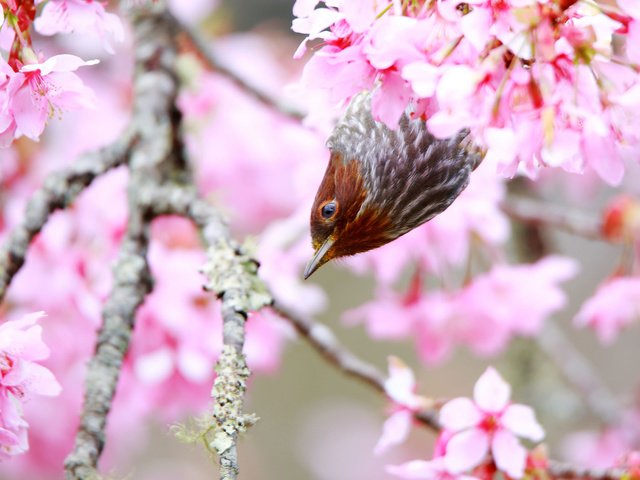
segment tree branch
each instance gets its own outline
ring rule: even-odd
[[[589,217],[577,211],[569,211],[564,208],[560,208],[541,201],[515,195],[511,195],[502,203],[501,208],[508,216],[517,221],[532,225],[548,227],[553,227],[575,235],[594,240],[605,240],[601,232],[599,219]]]
[[[114,271],[115,284],[103,310],[103,324],[98,335],[95,353],[88,366],[86,378],[85,398],[78,432],[76,437],[74,449],[64,462],[68,479],[87,479],[96,477],[96,466],[105,442],[105,429],[107,417],[116,388],[123,359],[127,351],[137,309],[152,288],[152,280],[146,258],[149,238],[149,222],[143,216],[140,208],[136,204],[130,216],[127,230]]]
[[[257,275],[258,263],[239,245],[232,238],[226,224],[214,208],[196,193],[194,188],[180,185],[168,185],[157,189],[150,201],[156,215],[165,214],[177,214],[191,219],[201,232],[209,257],[202,271],[207,278],[206,289],[215,292],[222,302],[221,309],[223,324],[223,350],[216,366],[217,377],[212,390],[213,406],[213,422],[204,433],[204,439],[209,449],[217,453],[220,463],[220,479],[233,480],[238,477],[237,440],[239,435],[243,433],[258,420],[256,415],[243,413],[244,395],[249,372],[243,352],[246,319],[249,313],[271,303],[271,298]]]
[[[65,461],[67,479],[86,479],[95,477],[98,460],[104,446],[106,421],[116,389],[121,366],[128,347],[137,309],[153,285],[146,258],[149,236],[149,227],[153,213],[148,201],[156,187],[174,178],[176,172],[188,177],[182,154],[182,144],[179,139],[181,117],[175,106],[178,86],[172,71],[177,53],[173,40],[173,33],[157,10],[134,18],[136,41],[136,73],[134,83],[134,113],[131,127],[140,138],[131,152],[129,163],[130,172],[128,190],[129,215],[127,232],[114,271],[114,286],[103,310],[103,324],[99,333],[95,353],[89,364],[85,384],[85,398],[78,431],[73,450]]]
[[[339,343],[332,331],[325,325],[316,322],[310,319],[301,317],[275,300],[273,306],[274,310],[283,318],[290,322],[296,330],[314,349],[332,365],[346,374],[363,382],[382,394],[386,395],[385,382],[387,377],[374,366],[362,360]],[[440,428],[438,417],[438,410],[431,408],[415,413],[414,418],[437,432]]]
[[[555,461],[550,461],[548,469],[551,478],[576,480],[580,479],[587,480],[618,480],[629,474],[623,468],[588,468],[576,466],[568,463]]]
[[[262,104],[296,121],[300,121],[306,117],[305,113],[281,101],[249,82],[222,61],[197,33],[192,30],[178,21],[175,17],[171,16],[171,20],[174,24],[176,29],[186,40],[191,47],[198,58],[207,68],[224,76],[230,80],[239,88]]]
[[[0,304],[14,276],[24,264],[29,246],[35,237],[43,229],[53,211],[68,208],[82,191],[92,183],[94,179],[111,169],[126,163],[137,137],[130,131],[126,131],[119,139],[112,144],[100,150],[83,155],[68,168],[49,176],[41,187],[36,191],[28,202],[22,222],[11,231],[0,251]]]
[[[551,321],[547,321],[544,327],[536,338],[537,344],[549,357],[569,383],[579,394],[588,407],[601,421],[605,425],[615,424],[619,419],[619,404],[601,379],[595,372],[593,367],[586,357],[579,351],[567,337],[560,327]]]

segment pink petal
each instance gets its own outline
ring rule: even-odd
[[[519,478],[523,477],[526,460],[526,449],[518,442],[517,438],[508,431],[503,430],[497,432],[494,436],[491,447],[493,457],[498,468],[513,478]]]
[[[384,123],[390,128],[394,130],[397,126],[400,118],[408,103],[410,95],[410,88],[407,82],[397,74],[388,74],[384,76],[383,81],[379,88],[374,91],[372,97],[372,112],[374,119]]]
[[[51,57],[41,64],[28,64],[23,66],[20,70],[22,72],[27,72],[39,70],[43,76],[47,75],[52,72],[68,72],[77,70],[80,66],[88,66],[97,64],[100,61],[96,59],[85,61],[75,55],[67,54],[62,54]]]
[[[384,453],[389,447],[400,444],[406,440],[410,432],[413,416],[410,410],[403,409],[391,415],[384,423],[383,428],[383,432],[374,449],[374,453],[377,455]]]
[[[501,417],[501,424],[516,435],[529,439],[536,442],[542,440],[545,434],[543,429],[536,419],[535,414],[532,408],[528,406],[519,404],[509,405]]]
[[[141,383],[149,385],[158,384],[168,379],[174,371],[175,364],[173,350],[167,347],[163,347],[139,356],[135,361],[134,366],[134,372]]]
[[[299,33],[308,34],[311,38],[315,38],[318,34],[343,18],[343,14],[334,10],[325,8],[322,8],[315,10],[306,18],[297,18],[292,21],[292,31]]]
[[[187,346],[179,348],[177,355],[176,362],[177,367],[181,374],[188,380],[195,383],[200,383],[208,379],[211,374],[211,361],[209,357],[203,353]]]
[[[385,467],[385,471],[390,474],[405,479],[413,480],[414,479],[432,479],[438,474],[438,470],[433,466],[432,462],[420,460],[415,460],[399,465],[388,465]]]
[[[376,2],[371,2],[371,0],[349,0],[342,3],[341,10],[344,14],[345,19],[350,25],[354,32],[360,33],[368,30],[372,23],[376,20],[377,12],[375,7],[377,6],[379,11],[386,6],[381,2],[376,5]]]
[[[462,129],[468,127],[476,120],[469,113],[462,110],[451,112],[440,110],[430,117],[427,121],[428,130],[437,138],[447,138],[452,136]]]
[[[389,376],[385,383],[385,389],[388,396],[397,403],[403,405],[412,404],[414,395],[413,392],[415,388],[415,377],[412,370],[400,359],[396,357],[390,356],[388,360],[389,364]]]
[[[489,367],[483,374],[476,383],[474,387],[474,399],[477,406],[481,409],[487,412],[501,412],[507,405],[510,399],[511,389],[509,385],[502,378],[494,368]]]
[[[402,70],[401,76],[410,83],[413,90],[420,98],[432,97],[435,93],[437,83],[439,76],[439,68],[426,62],[417,61],[406,65]]]
[[[510,165],[517,159],[518,149],[518,145],[515,132],[509,128],[502,128],[488,127],[484,133],[484,139],[489,149],[485,157],[485,161],[492,163],[494,161],[502,165]]]
[[[320,0],[296,0],[293,6],[293,15],[297,17],[306,17],[310,15],[318,4]]]
[[[24,383],[23,387],[27,392],[29,394],[35,394],[47,396],[56,396],[61,392],[61,387],[51,371],[45,367],[36,363],[28,362],[24,367]]]
[[[640,19],[640,2],[637,0],[617,0],[617,5],[621,8],[629,15],[636,19]]]
[[[441,423],[446,429],[456,432],[475,426],[482,420],[482,414],[471,400],[467,398],[459,397],[448,402],[441,408],[439,418]]]
[[[637,64],[640,63],[640,13],[636,19],[629,24],[625,47],[627,56],[630,62]],[[634,0],[637,5],[637,10],[640,10],[640,1]]]
[[[478,429],[472,429],[455,434],[449,441],[447,445],[444,460],[447,470],[453,473],[460,473],[468,470],[480,464],[489,450],[489,439],[486,433]]]
[[[27,85],[18,90],[12,98],[11,107],[17,128],[20,133],[36,141],[44,129],[48,114],[48,109],[47,100],[42,96],[38,94],[32,94],[31,90]]]
[[[493,18],[490,8],[474,7],[472,11],[462,17],[460,21],[463,34],[478,51],[482,51],[491,37],[490,28]]]
[[[438,84],[436,92],[437,99],[441,106],[459,105],[460,103],[465,101],[475,92],[479,78],[479,73],[472,68],[466,65],[456,65],[447,69],[443,74]]]
[[[17,436],[11,431],[4,428],[0,427],[0,447],[14,446],[18,444],[19,440]]]
[[[583,138],[584,144],[583,149],[586,159],[589,164],[604,181],[613,186],[619,185],[624,175],[624,164],[614,145],[614,140],[608,137],[604,137],[593,133],[586,132]]]

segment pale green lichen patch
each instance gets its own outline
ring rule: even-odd
[[[244,312],[255,311],[273,302],[266,287],[257,274],[258,264],[247,252],[246,246],[234,248],[227,241],[220,241],[216,244],[211,246],[208,251],[207,260],[202,270],[207,279],[205,289],[215,292],[218,296],[222,296],[225,292],[233,290],[235,294],[231,297],[232,305],[235,311]]]
[[[209,451],[221,455],[227,450],[235,445],[235,439],[258,421],[259,419],[256,415],[243,413],[243,397],[250,372],[245,362],[244,355],[240,354],[231,346],[224,346],[216,368],[217,374],[211,393],[213,400],[213,410],[205,415],[194,419],[191,425],[178,424],[172,427],[173,432],[179,440],[189,443],[203,441]]]
[[[208,445],[212,449],[221,454],[229,448],[234,445],[237,435],[246,432],[246,430],[257,422],[258,418],[255,414],[249,414],[243,413],[243,396],[246,389],[246,382],[251,372],[246,365],[244,356],[231,346],[224,346],[216,368],[217,374],[211,393],[214,401],[212,418],[214,426],[207,438]]]

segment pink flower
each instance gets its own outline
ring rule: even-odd
[[[360,23],[353,19],[351,2],[325,2],[326,8],[311,10],[318,2],[301,2],[306,28],[293,28],[324,40],[305,68],[306,86],[329,90],[335,103],[345,102],[360,89],[376,89],[373,98],[373,116],[394,128],[403,110],[409,105],[427,120],[428,129],[437,137],[449,137],[463,127],[469,127],[476,141],[499,160],[501,173],[510,177],[519,172],[534,177],[542,168],[555,167],[578,173],[592,168],[607,184],[619,184],[624,173],[624,157],[638,158],[640,135],[632,127],[639,119],[637,100],[630,106],[629,96],[633,88],[640,83],[640,73],[632,66],[640,62],[640,20],[636,3],[632,0],[617,2],[624,13],[610,15],[606,9],[590,8],[581,2],[567,7],[560,2],[529,0],[506,0],[499,2],[473,0],[464,4],[446,0],[416,4],[359,0],[357,5],[367,12]],[[614,34],[623,40],[629,65],[616,59],[619,55],[613,47]],[[506,152],[499,140],[507,139]]]
[[[42,340],[42,328],[35,323],[45,314],[41,312],[24,316],[21,320],[8,321],[0,326],[0,459],[22,453],[28,449],[27,432],[28,424],[22,419],[22,404],[34,395],[57,396],[62,389],[50,371],[36,362],[46,359],[49,355],[49,349]]]
[[[497,265],[487,273],[478,275],[464,287],[455,291],[438,290],[422,292],[422,282],[418,277],[403,296],[385,287],[374,300],[346,313],[345,320],[351,323],[362,321],[366,324],[369,334],[375,338],[397,339],[407,337],[415,339],[420,356],[427,363],[443,362],[457,344],[469,345],[477,354],[488,355],[495,354],[504,348],[514,335],[533,335],[539,331],[548,316],[562,308],[566,302],[566,297],[558,284],[574,276],[577,265],[570,259],[559,257],[549,257],[530,265]],[[414,249],[425,247],[417,244]]]
[[[15,132],[16,136],[24,135],[36,141],[44,129],[47,119],[54,115],[59,115],[62,110],[92,107],[94,103],[94,95],[73,72],[82,66],[97,64],[97,60],[84,61],[78,57],[72,55],[64,54],[53,56],[42,63],[24,65],[19,71],[11,76],[6,87],[6,95],[0,116],[11,119],[7,127],[3,121],[0,127],[5,132]]]
[[[604,343],[612,343],[619,331],[640,316],[640,277],[618,277],[609,280],[600,285],[594,295],[584,303],[574,320],[578,326],[589,326],[595,329],[600,341]]]
[[[416,383],[414,374],[411,370],[403,361],[396,357],[390,356],[388,360],[389,364],[389,376],[385,383],[385,390],[388,396],[394,403],[394,411],[384,423],[383,432],[374,449],[374,454],[380,454],[386,451],[389,447],[402,443],[409,435],[414,413],[428,406],[428,399],[415,394]]]
[[[524,474],[527,452],[517,438],[522,437],[538,443],[544,436],[544,431],[535,418],[533,410],[528,406],[510,403],[511,388],[493,368],[489,367],[477,382],[474,388],[474,400],[461,397],[450,401],[442,407],[440,414],[440,422],[447,433],[451,434],[445,446],[444,464],[448,471],[455,473],[461,473],[481,464],[490,452],[497,467],[513,478],[521,478]]]
[[[114,53],[113,44],[122,42],[124,38],[124,29],[121,21],[117,15],[106,12],[103,2],[92,0],[49,0],[45,5],[41,13],[35,20],[34,24],[37,31],[43,35],[54,35],[58,33],[69,33],[73,32],[97,34],[102,40],[105,50],[110,53]]]
[[[421,479],[428,480],[474,480],[478,477],[456,473],[453,473],[448,470],[445,464],[444,458],[440,457],[429,461],[415,460],[399,465],[388,465],[386,468],[387,473],[391,474],[397,477],[410,480],[417,480]]]

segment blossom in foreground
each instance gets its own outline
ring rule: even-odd
[[[577,326],[590,326],[595,330],[601,342],[610,344],[615,339],[619,331],[640,317],[640,277],[631,276],[629,277],[617,277],[606,281],[599,287],[593,296],[584,303],[574,319]]]
[[[457,474],[467,471],[481,464],[490,453],[497,468],[513,478],[522,478],[526,465],[527,451],[520,443],[518,436],[538,443],[544,436],[544,431],[537,421],[533,410],[528,406],[510,403],[511,389],[494,368],[489,367],[479,379],[474,388],[474,400],[462,397],[451,400],[442,407],[440,414],[440,422],[444,429],[441,435],[445,438],[443,463],[448,472]]]
[[[49,355],[49,349],[42,340],[42,328],[35,323],[45,314],[41,312],[25,316],[21,320],[8,321],[0,326],[0,460],[25,452],[28,448],[27,430],[29,426],[22,416],[22,404],[34,395],[54,396],[60,393],[61,388],[51,372],[37,362],[46,359]]]
[[[374,453],[381,454],[391,446],[402,443],[408,437],[413,419],[414,413],[427,407],[429,402],[425,397],[420,396],[415,393],[416,383],[413,371],[399,358],[391,356],[389,360],[389,376],[385,383],[385,391],[387,395],[394,403],[392,413],[384,423],[383,432],[374,449]]]
[[[0,59],[5,75],[4,85],[0,86],[3,101],[0,112],[0,143],[4,146],[10,144],[14,137],[23,135],[37,141],[43,131],[48,118],[60,114],[63,110],[82,108],[90,108],[94,106],[94,94],[80,79],[74,72],[78,67],[97,64],[97,60],[85,61],[74,55],[63,54],[51,57],[44,62],[23,65],[18,72],[9,72],[10,68]]]

